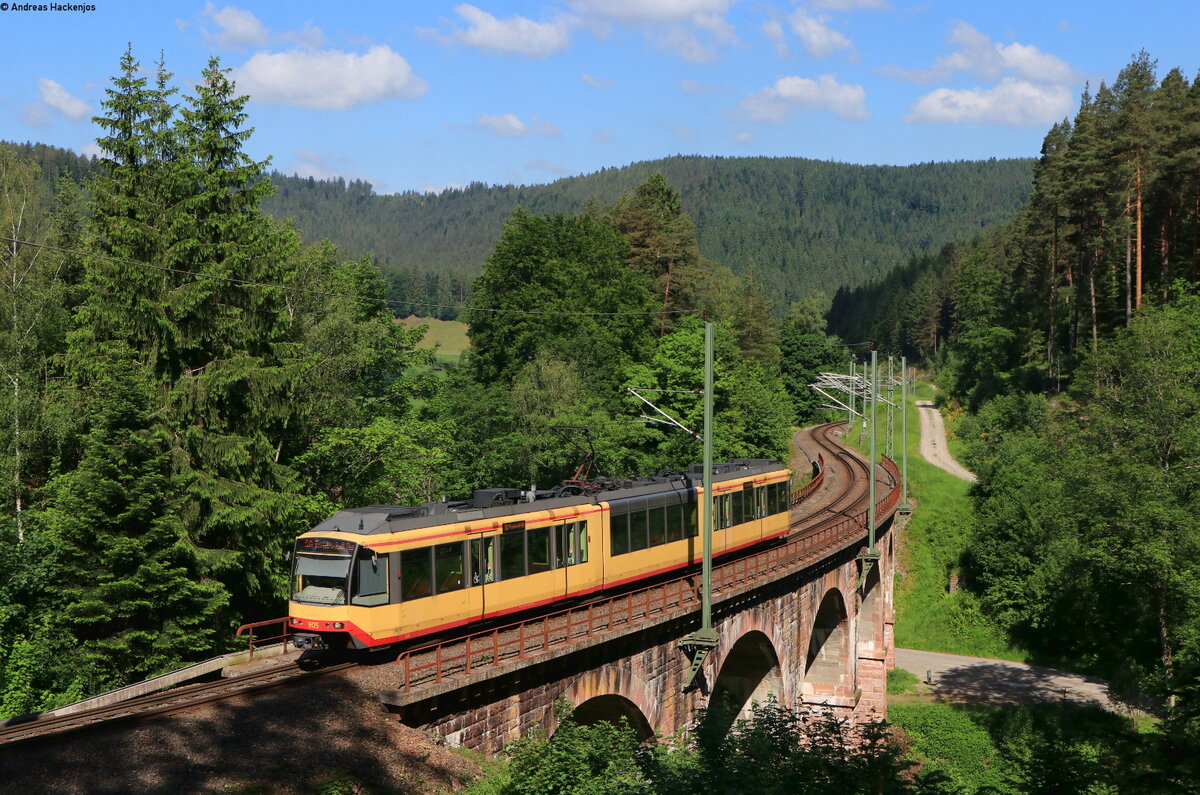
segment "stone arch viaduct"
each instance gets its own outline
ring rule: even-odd
[[[382,693],[379,700],[406,724],[437,732],[449,742],[491,752],[536,727],[554,731],[557,700],[573,703],[579,722],[625,717],[642,736],[669,735],[690,726],[701,708],[727,701],[740,714],[769,696],[792,708],[829,712],[854,722],[886,717],[886,673],[893,665],[893,578],[899,480],[896,464],[886,459],[875,471],[877,490],[877,556],[868,553],[866,462],[843,447],[827,426],[798,439],[802,453],[816,455],[814,444],[824,444],[825,480],[810,498],[793,507],[789,542],[715,567],[713,621],[721,640],[704,661],[695,687],[682,690],[691,663],[678,642],[698,625],[695,576],[613,598],[608,604],[576,609],[476,640],[474,648],[448,647],[405,662],[412,669],[403,688]]]

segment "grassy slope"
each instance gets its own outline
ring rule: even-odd
[[[969,484],[924,461],[919,451],[920,435],[918,412],[911,394],[907,412],[908,436],[907,440],[909,491],[915,510],[901,537],[895,596],[896,611],[895,642],[897,647],[1024,661],[1028,658],[1024,652],[1011,646],[1000,629],[989,622],[979,609],[975,597],[967,591],[948,592],[950,574],[958,571],[958,563],[969,544],[972,520],[972,507],[968,494]],[[934,392],[928,384],[917,384],[915,398],[932,400]],[[901,423],[897,417],[895,425],[899,435]],[[882,429],[885,421],[881,415],[878,420]]]
[[[467,323],[411,316],[400,321],[410,328],[425,325],[427,330],[421,342],[416,346],[420,349],[432,349],[440,362],[456,362],[463,351],[469,347],[469,340],[467,336]]]
[[[1000,629],[988,621],[979,609],[975,596],[963,590],[948,594],[950,574],[957,571],[959,561],[968,548],[973,518],[967,483],[924,461],[919,450],[920,436],[918,411],[912,400],[907,408],[908,429],[907,450],[910,495],[915,507],[911,520],[903,532],[896,592],[896,645],[900,647],[1026,661],[1026,653],[1011,646]],[[932,389],[927,384],[918,384],[916,398],[933,399]]]

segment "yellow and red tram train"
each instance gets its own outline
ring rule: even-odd
[[[293,589],[288,616],[296,645],[304,649],[377,648],[624,585],[690,566],[701,561],[702,466],[691,471],[617,482],[596,493],[568,495],[501,489],[477,490],[471,500],[415,506],[371,506],[340,511],[297,539],[293,559]],[[787,534],[790,472],[775,460],[740,459],[714,466],[714,556],[724,555]]]

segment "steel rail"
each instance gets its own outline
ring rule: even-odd
[[[204,683],[188,685],[72,714],[17,722],[0,727],[0,754],[19,744],[47,736],[75,731],[102,724],[108,724],[168,714],[232,697],[278,686],[301,679],[339,671],[354,667],[356,663],[346,663],[304,672],[292,666],[285,666],[239,677]]]

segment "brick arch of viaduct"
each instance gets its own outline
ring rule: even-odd
[[[886,673],[893,665],[893,519],[880,527],[878,577],[867,580],[875,586],[865,595],[858,590],[863,545],[852,546],[807,569],[719,602],[714,606],[714,626],[721,639],[702,667],[703,686],[682,693],[682,685],[690,662],[677,643],[697,626],[698,614],[667,621],[533,661],[526,666],[414,699],[380,697],[406,724],[438,732],[449,742],[491,752],[539,726],[551,732],[556,727],[555,702],[563,698],[578,707],[599,696],[619,696],[638,708],[652,730],[666,736],[689,727],[698,709],[705,707],[724,666],[740,639],[761,632],[777,658],[776,676],[783,692],[775,693],[781,704],[831,711],[856,721],[886,714]],[[845,606],[845,653],[839,658],[839,683],[815,688],[805,683],[809,649],[818,610],[829,592],[837,591]],[[864,596],[871,608],[861,612]]]

